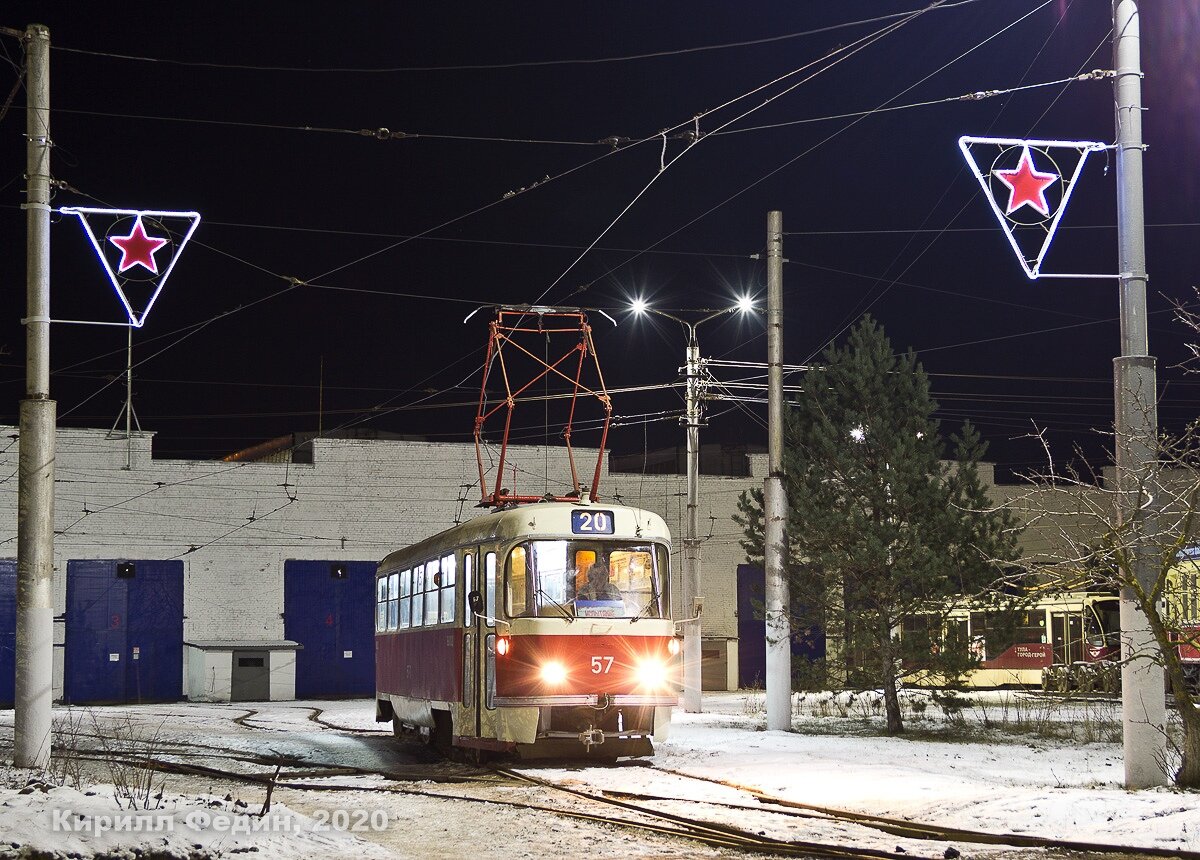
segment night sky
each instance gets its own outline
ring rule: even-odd
[[[592,313],[598,351],[610,388],[673,383],[685,348],[677,325],[632,319],[624,309],[634,296],[677,314],[731,305],[742,292],[765,298],[765,220],[769,208],[784,211],[786,361],[807,363],[867,310],[880,321],[898,349],[913,348],[929,372],[945,430],[974,420],[1005,470],[1043,466],[1040,445],[1024,436],[1043,427],[1060,460],[1077,444],[1100,461],[1112,415],[1112,359],[1119,348],[1115,281],[1026,280],[956,146],[959,135],[1113,140],[1111,81],[1040,86],[990,99],[912,106],[973,92],[1041,84],[1112,66],[1109,0],[952,0],[847,55],[829,53],[901,23],[914,0],[805,2],[607,3],[6,3],[0,25],[20,30],[33,21],[50,26],[54,205],[200,211],[204,219],[134,344],[136,414],[160,456],[215,457],[288,432],[358,426],[453,441],[470,439],[490,311],[462,321],[478,305],[535,302],[605,308],[620,325]],[[1179,370],[1189,333],[1171,319],[1174,301],[1193,302],[1200,250],[1198,147],[1200,1],[1146,0],[1142,6],[1151,351],[1159,357],[1160,423],[1172,428],[1196,416],[1200,382]],[[3,421],[14,423],[24,384],[24,94],[18,91],[0,121],[0,280],[9,296],[0,332]],[[62,426],[112,426],[124,404],[125,328],[53,325],[52,386]],[[1116,272],[1115,161],[1091,155],[1044,268],[1056,272]],[[56,216],[52,232],[52,317],[119,322],[123,313],[75,218]],[[679,391],[617,395],[611,447],[622,453],[679,443]],[[703,356],[765,361],[763,319],[728,316],[699,329]],[[765,445],[764,406],[714,402],[704,441]],[[14,88],[21,45],[1,37],[0,97]],[[517,438],[535,443],[547,437],[542,406],[516,414]],[[699,123],[699,142],[678,136],[714,107]]]

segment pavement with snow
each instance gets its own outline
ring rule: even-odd
[[[882,737],[877,697],[796,694],[793,732],[766,732],[761,693],[706,694],[704,714],[675,713],[670,739],[659,747],[650,767],[627,764],[606,768],[579,763],[517,767],[540,778],[581,788],[663,798],[662,807],[687,816],[703,806],[703,816],[781,838],[853,844],[914,857],[941,857],[949,847],[967,857],[1023,856],[1037,850],[904,839],[810,816],[782,823],[755,809],[703,805],[746,803],[728,783],[794,802],[972,830],[1127,846],[1200,852],[1200,793],[1167,789],[1124,791],[1118,702],[1064,702],[1013,693],[974,694],[963,712],[946,716],[934,706],[909,711],[906,736]],[[121,812],[105,762],[90,762],[83,771],[51,779],[11,768],[0,773],[0,858],[136,856],[195,858],[250,853],[259,858],[357,857],[468,858],[504,845],[515,857],[720,857],[731,851],[564,816],[530,807],[584,808],[584,801],[565,801],[545,787],[496,782],[454,783],[438,778],[472,769],[430,760],[424,749],[396,741],[373,718],[373,702],[357,701],[154,705],[73,710],[79,749],[93,748],[107,727],[158,740],[157,755],[267,777],[275,769],[258,762],[285,759],[297,766],[351,767],[391,775],[344,773],[309,781],[339,789],[276,788],[267,822],[259,818],[266,788],[213,776],[169,775],[138,817],[120,830],[101,825]],[[0,738],[11,761],[12,711],[0,711]],[[690,781],[688,774],[725,783]]]

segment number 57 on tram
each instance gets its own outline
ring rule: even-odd
[[[654,740],[664,740],[678,693],[678,641],[669,614],[670,536],[661,517],[632,507],[546,502],[497,511],[461,524],[386,557],[378,566],[376,628],[376,720],[391,720],[397,733],[417,730],[442,749],[458,748],[477,758],[489,752],[514,753],[521,757],[588,755],[606,758],[652,754]]]

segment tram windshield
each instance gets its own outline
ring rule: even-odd
[[[523,543],[513,548],[508,561],[508,584],[512,616],[643,618],[666,617],[666,605],[662,583],[667,570],[667,555],[665,547],[613,541],[537,540]]]
[[[1091,603],[1088,611],[1084,612],[1087,643],[1093,647],[1119,648],[1120,618],[1118,598],[1105,598]]]

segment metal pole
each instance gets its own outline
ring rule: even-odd
[[[20,402],[18,504],[18,567],[16,640],[14,764],[19,767],[45,769],[50,760],[53,677],[53,644],[54,474],[56,403],[49,398],[49,291],[50,210],[49,29],[43,25],[30,25],[25,32],[27,112],[27,197],[23,207],[27,212],[27,298],[26,337],[26,397]]]
[[[126,470],[131,470],[132,466],[132,350],[132,326],[127,329],[127,357],[126,380],[126,392],[127,396],[125,408],[125,422],[127,450],[126,465]]]
[[[765,537],[765,563],[766,713],[768,730],[787,730],[791,728],[791,654],[789,610],[789,591],[784,569],[784,547],[787,506],[783,483],[783,372],[782,219],[781,211],[772,211],[768,213],[767,234],[768,443],[769,463],[764,489]]]
[[[700,598],[701,562],[698,535],[698,502],[699,430],[702,415],[699,393],[700,362],[695,323],[684,323],[688,331],[688,343],[686,355],[686,402],[687,492],[686,529],[683,551],[682,610],[687,621],[683,624],[683,705],[686,713],[699,713],[702,709],[702,696]]]
[[[1158,574],[1154,559],[1152,513],[1138,511],[1137,490],[1148,486],[1156,470],[1157,403],[1155,360],[1148,351],[1142,169],[1140,19],[1136,0],[1113,0],[1115,91],[1117,210],[1120,278],[1121,355],[1114,361],[1117,474],[1121,522],[1133,522],[1133,570],[1143,591],[1149,593]],[[1123,734],[1126,788],[1134,789],[1165,785],[1168,779],[1163,767],[1167,745],[1163,670],[1154,656],[1158,649],[1147,618],[1129,587],[1121,592]]]

